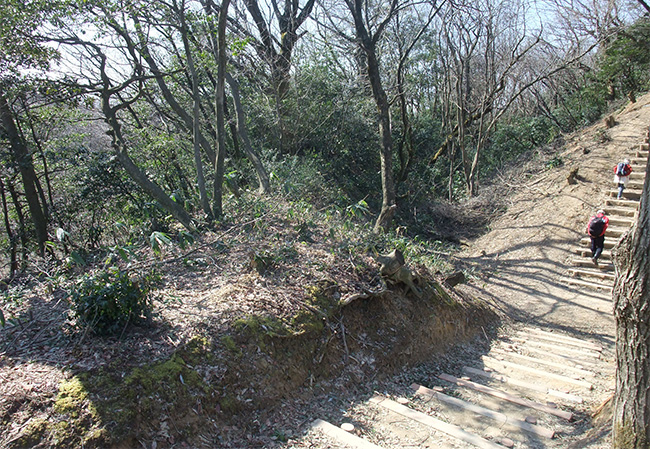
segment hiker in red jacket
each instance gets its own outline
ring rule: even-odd
[[[618,185],[618,192],[617,199],[622,199],[623,191],[627,184],[629,180],[629,175],[631,174],[632,170],[629,159],[624,159],[623,161],[617,164],[614,168],[615,175],[614,180]]]
[[[598,266],[598,259],[602,253],[604,246],[605,233],[608,226],[609,220],[604,211],[599,209],[596,214],[590,218],[587,227],[587,232],[591,240],[591,246],[592,260],[595,265]]]

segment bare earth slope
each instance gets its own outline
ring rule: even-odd
[[[464,364],[476,366],[489,351],[519,334],[523,327],[559,331],[604,347],[603,364],[613,363],[614,328],[611,294],[569,286],[564,281],[589,216],[604,205],[608,190],[613,189],[612,168],[621,158],[632,156],[650,126],[650,98],[650,93],[613,114],[618,124],[608,129],[602,122],[565,138],[565,145],[553,161],[560,166],[538,171],[539,161],[515,167],[512,176],[497,185],[509,204],[502,216],[490,222],[490,231],[472,242],[455,260],[470,274],[470,283],[459,288],[473,297],[491,303],[512,326],[504,326],[502,335],[491,341],[481,321],[488,312],[481,306],[474,315],[452,316],[437,302],[434,309],[422,308],[418,298],[397,296],[354,302],[338,317],[310,322],[325,338],[308,340],[306,332],[291,340],[282,335],[257,341],[268,322],[251,320],[249,316],[271,316],[286,320],[314,307],[307,301],[338,298],[329,292],[338,284],[340,296],[373,289],[377,266],[371,255],[336,259],[328,249],[327,227],[286,225],[287,210],[271,219],[270,212],[197,246],[190,259],[172,258],[164,274],[166,284],[153,327],[135,330],[113,340],[67,334],[67,307],[62,292],[47,293],[42,285],[15,306],[23,321],[0,329],[0,447],[81,447],[128,447],[170,447],[303,448],[328,447],[309,427],[316,417],[338,423],[353,419],[366,436],[382,443],[382,447],[406,447],[392,438],[413,438],[415,434],[397,435],[393,426],[382,433],[373,424],[381,414],[370,398],[379,390],[389,397],[412,396],[411,383],[439,387],[439,372],[460,374]],[[595,389],[584,405],[576,406],[580,420],[556,428],[559,435],[546,446],[535,441],[519,447],[567,447],[570,442],[582,443],[583,431],[590,427],[591,405],[611,392],[611,375],[597,371],[602,389]],[[121,446],[106,446],[101,439],[115,427],[114,416],[124,416],[123,428],[134,430]],[[442,341],[440,330],[459,347],[430,359],[431,341]],[[448,439],[429,439],[428,433],[417,447],[454,447]],[[465,325],[482,335],[478,342],[463,344]],[[236,320],[256,335],[247,339],[231,331]],[[278,402],[266,409],[248,410],[245,405],[270,399]],[[137,394],[127,412],[122,414],[121,393]],[[433,317],[438,328],[416,328],[413,323]],[[578,184],[568,185],[566,176],[577,168]],[[608,442],[596,435],[592,448],[604,448]],[[262,237],[258,246],[246,238],[255,231]],[[402,372],[393,377],[377,375],[381,364],[387,373]],[[423,359],[432,360],[428,366],[409,366]],[[310,370],[310,364],[324,371],[321,377]],[[399,339],[412,333],[409,345]],[[411,405],[426,407],[412,397]]]
[[[491,215],[498,202],[484,200],[498,190],[507,204],[502,215],[489,223],[490,231],[468,244],[465,250],[454,257],[471,279],[458,289],[474,298],[487,301],[500,312],[504,324],[495,338],[476,339],[472,344],[460,344],[440,358],[417,367],[403,368],[402,375],[375,383],[372,398],[359,395],[339,406],[342,416],[334,410],[322,410],[317,418],[329,421],[325,427],[320,420],[300,441],[289,441],[288,449],[337,447],[500,448],[576,448],[604,449],[610,446],[611,419],[606,402],[614,392],[614,326],[612,297],[603,283],[599,290],[590,288],[597,282],[585,276],[582,287],[571,286],[577,279],[569,279],[589,217],[598,209],[617,210],[607,203],[613,185],[613,166],[626,157],[634,159],[650,125],[650,93],[612,114],[617,125],[607,128],[603,121],[555,143],[554,152],[525,158],[510,168],[508,176],[485,188],[477,203],[482,202],[484,215]],[[605,243],[613,243],[631,221],[619,211],[610,215],[617,231],[609,230]],[[530,410],[523,400],[515,407],[487,396],[490,386],[495,396],[539,400]],[[522,420],[541,425],[534,431],[509,431],[504,424]],[[601,267],[587,266],[596,277],[613,277],[609,261],[601,260]],[[647,158],[647,150],[634,161],[636,173],[644,171],[643,157]],[[342,425],[355,424],[352,436],[336,429]],[[573,414],[564,421],[549,417],[559,412]],[[568,184],[567,175],[577,169],[576,184]],[[637,207],[632,200],[615,206]],[[552,407],[537,415],[532,409],[540,410],[547,405]],[[627,194],[632,199],[631,184]],[[359,436],[363,441],[350,440]]]
[[[571,287],[561,281],[571,266],[572,251],[584,234],[587,220],[598,209],[604,206],[608,190],[613,189],[613,166],[625,157],[633,156],[650,125],[650,94],[646,94],[637,101],[615,112],[616,125],[608,130],[602,121],[567,138],[565,148],[559,155],[563,163],[560,167],[533,176],[517,185],[511,185],[508,193],[511,204],[506,213],[491,224],[491,231],[473,242],[460,258],[479,276],[468,288],[475,295],[490,298],[498,309],[511,318],[549,328],[556,328],[577,334],[599,339],[604,344],[613,345],[614,334],[611,295],[579,287]],[[578,168],[578,183],[572,186],[567,183],[566,177],[573,168]]]

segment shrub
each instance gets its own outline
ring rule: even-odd
[[[151,277],[137,280],[132,279],[126,272],[115,268],[110,268],[93,275],[87,275],[81,278],[73,289],[70,296],[73,316],[77,319],[79,324],[88,327],[97,334],[102,335],[116,334],[121,331],[130,323],[141,321],[143,317],[148,316],[151,310],[151,304],[149,300],[149,294],[151,286]]]

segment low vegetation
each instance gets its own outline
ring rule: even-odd
[[[470,337],[497,317],[478,300],[461,297],[443,282],[454,269],[453,254],[466,239],[483,234],[505,203],[490,187],[491,179],[527,169],[554,170],[564,162],[553,150],[563,134],[595,121],[611,106],[650,88],[648,18],[635,10],[625,17],[612,18],[583,42],[570,40],[582,26],[566,22],[567,32],[552,36],[531,34],[519,9],[507,3],[441,4],[439,9],[408,2],[398,8],[352,8],[309,1],[263,18],[256,0],[235,4],[130,1],[53,2],[8,0],[0,6],[0,120],[0,193],[4,231],[0,237],[2,272],[0,307],[0,353],[3,361],[38,379],[35,365],[52,377],[45,394],[12,393],[0,408],[0,432],[7,447],[133,447],[147,441],[195,443],[227,438],[224,428],[255,422],[254,411],[269,410],[301,385],[324,389],[340,372],[349,384],[392,372],[400,363],[412,363]],[[397,249],[403,254],[413,286],[380,274],[377,257]],[[324,18],[309,34],[304,25],[318,7]],[[372,30],[375,20],[354,15],[384,16],[383,26]],[[570,10],[558,3],[558,18]],[[362,338],[346,340],[349,330]]]

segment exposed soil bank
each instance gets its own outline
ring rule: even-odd
[[[6,448],[47,447],[153,447],[219,447],[222,439],[232,439],[233,429],[243,429],[285,398],[316,392],[333,379],[351,385],[366,382],[392,374],[404,367],[422,362],[454,345],[471,339],[496,320],[496,315],[480,302],[463,298],[430,278],[420,298],[398,286],[391,290],[340,307],[336,285],[324,283],[313,290],[309,307],[289,325],[256,317],[241,319],[234,323],[230,333],[198,335],[167,359],[130,369],[116,361],[111,365],[96,370],[72,373],[60,386],[48,416],[29,420],[21,433],[6,444]],[[10,408],[14,413],[28,404],[15,403]],[[12,415],[5,410],[2,417],[5,426]]]

